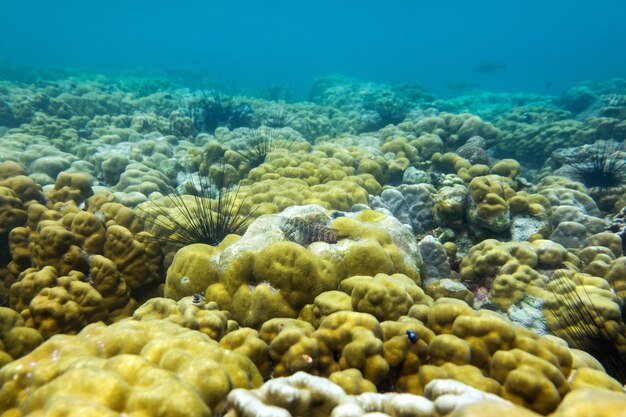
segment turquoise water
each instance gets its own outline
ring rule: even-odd
[[[70,67],[94,70],[130,70],[178,73],[182,70],[215,79],[231,86],[262,89],[272,85],[282,85],[304,96],[316,77],[337,72],[365,81],[418,83],[437,95],[455,95],[461,90],[518,91],[557,94],[577,81],[599,80],[626,75],[626,2],[622,0],[590,1],[398,1],[227,1],[95,1],[91,0],[19,1],[0,0],[0,57],[5,64]]]
[[[362,400],[395,415],[440,414],[436,394],[448,405],[482,397],[461,385],[424,386],[435,377],[451,378],[521,404],[535,416],[575,414],[568,392],[592,387],[613,389],[581,397],[581,410],[598,409],[597,417],[614,416],[625,409],[626,338],[626,26],[626,1],[386,1],[169,1],[0,1],[0,416],[83,415],[236,416],[261,414],[258,401],[299,408],[279,415],[336,415],[352,411]],[[298,379],[283,399],[276,386],[262,389],[273,398],[246,397],[245,391],[294,373]],[[346,391],[427,394],[419,396],[350,398],[332,381],[343,381]],[[575,352],[542,335],[560,336]],[[482,417],[483,405],[470,415],[461,410],[453,415]],[[234,413],[239,404],[256,409]]]

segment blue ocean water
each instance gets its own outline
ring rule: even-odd
[[[262,1],[242,0],[222,1],[96,0],[0,0],[0,59],[14,64],[71,67],[99,70],[191,70],[208,74],[226,84],[264,89],[267,85],[281,85],[305,94],[316,77],[335,72],[364,81],[418,83],[437,94],[448,95],[465,87],[494,91],[547,92],[557,94],[575,82],[626,76],[626,1],[622,0],[522,0],[427,1],[411,0],[373,1],[335,0],[305,1],[271,0]]]

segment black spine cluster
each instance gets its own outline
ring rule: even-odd
[[[229,234],[238,234],[245,230],[254,210],[244,214],[243,207],[245,196],[240,198],[240,184],[231,189],[223,188],[217,188],[207,176],[199,176],[197,181],[190,175],[188,179],[192,204],[188,204],[187,196],[177,188],[171,187],[167,196],[167,208],[153,202],[145,209],[138,208],[144,213],[144,220],[154,225],[160,232],[156,238],[165,247],[180,247],[196,243],[201,243],[216,246]],[[222,168],[222,178],[224,173]]]
[[[248,138],[233,149],[243,160],[248,170],[255,168],[264,163],[269,153],[281,148],[289,150],[293,147],[294,141],[291,137],[283,135],[275,129],[267,127],[262,127],[257,129],[252,129]]]
[[[254,112],[249,103],[237,100],[217,90],[211,90],[207,91],[203,91],[192,99],[187,104],[187,114],[192,120],[195,128],[199,132],[213,133],[217,127],[226,127],[233,129],[240,127],[248,127],[252,125],[254,117]]]
[[[556,336],[566,338],[571,348],[585,351],[598,360],[608,374],[623,384],[626,380],[626,352],[621,352],[616,345],[616,339],[607,330],[605,320],[597,309],[584,286],[581,286],[583,295],[574,290],[569,291],[566,283],[571,281],[562,278],[566,273],[560,270],[555,273],[555,287],[549,286],[552,290],[557,302],[550,309],[561,329],[565,329],[565,333],[553,332]],[[624,328],[624,300],[619,300],[622,317],[622,331]]]
[[[575,179],[581,182],[596,196],[602,196],[620,187],[626,186],[626,154],[621,143],[610,141],[597,141],[591,148],[585,151],[581,150],[575,161],[569,164],[573,169]]]

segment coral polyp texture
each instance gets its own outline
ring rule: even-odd
[[[364,83],[341,77],[323,77],[314,84],[308,101],[299,102],[278,86],[261,98],[212,86],[193,90],[177,81],[84,74],[80,78],[0,83],[0,416],[290,416],[555,417],[623,415],[625,407],[626,188],[625,169],[626,82],[584,83],[570,87],[560,99],[547,95],[474,92],[441,99],[419,86]]]

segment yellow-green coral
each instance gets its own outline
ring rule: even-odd
[[[177,302],[173,300],[159,297],[153,298],[149,300],[132,313],[135,320],[164,320],[173,322],[187,328],[200,331],[218,342],[230,329],[229,322],[230,314],[226,311],[220,311],[216,303],[205,303],[202,296],[197,295],[195,296],[185,297]]]
[[[356,276],[343,280],[340,285],[340,289],[347,292],[351,295],[352,310],[372,314],[380,321],[389,320],[396,320],[401,316],[407,314],[411,306],[419,303],[428,304],[433,302],[414,281],[402,274],[387,275],[380,273],[373,277]]]
[[[177,251],[171,264],[167,271],[164,293],[165,297],[177,300],[198,293],[203,293],[209,285],[217,282],[217,255],[220,250],[216,247],[209,245],[199,243],[185,246]]]
[[[36,329],[46,338],[59,333],[73,334],[79,331],[87,324],[102,320],[108,320],[106,307],[100,293],[85,281],[85,275],[78,271],[72,271],[66,276],[60,276],[54,268],[49,265],[40,270],[33,268],[29,269],[22,273],[16,283],[11,286],[11,307],[20,312],[27,325]]]
[[[475,178],[469,183],[469,205],[467,214],[469,222],[496,232],[501,232],[510,226],[511,216],[508,200],[516,194],[511,187],[502,177],[495,175],[488,175]]]
[[[311,306],[301,310],[323,292],[337,290],[340,281],[350,275],[361,274],[374,275],[380,272],[390,274],[399,273],[415,287],[420,281],[414,239],[408,230],[392,217],[369,211],[337,217],[333,222],[320,206],[291,207],[281,215],[266,216],[258,219],[250,225],[245,237],[222,250],[207,250],[183,249],[177,259],[188,258],[192,264],[196,258],[203,267],[184,274],[176,259],[168,274],[167,294],[178,294],[183,278],[187,287],[206,286],[206,300],[217,302],[221,308],[229,310],[240,324],[258,328],[264,321],[276,317],[302,317],[313,322],[320,320]],[[317,233],[312,226],[306,227],[308,219],[323,219],[330,223],[321,222],[325,233]],[[411,289],[409,293],[420,299],[425,298],[421,291]],[[338,310],[331,308],[321,314]]]
[[[249,359],[240,354],[226,350],[207,336],[166,321],[143,321],[127,320],[107,327],[102,323],[90,325],[77,336],[58,336],[49,340],[27,355],[0,369],[0,396],[3,400],[3,409],[11,415],[36,415],[43,412],[56,414],[70,405],[82,415],[110,415],[114,412],[158,416],[209,416],[233,388],[254,388],[262,383],[261,375]]]
[[[43,342],[43,338],[38,331],[30,327],[26,327],[23,318],[15,311],[6,307],[0,307],[0,368],[10,362],[23,356],[31,351]]]
[[[463,278],[478,287],[491,288],[488,301],[495,306],[505,311],[512,305],[518,302],[525,294],[542,297],[544,292],[540,289],[546,279],[537,271],[542,268],[555,269],[565,263],[576,266],[579,262],[577,257],[555,242],[539,239],[532,242],[499,242],[492,239],[488,239],[474,246],[460,264],[460,273]]]
[[[382,335],[382,329],[378,321],[372,316],[368,314],[352,312],[337,312],[325,318],[321,323],[314,336],[319,345],[319,366],[322,373],[327,375],[342,369],[355,368],[360,370],[365,378],[376,384],[381,383],[389,371],[389,365],[384,358]],[[341,352],[338,356],[336,352]]]

